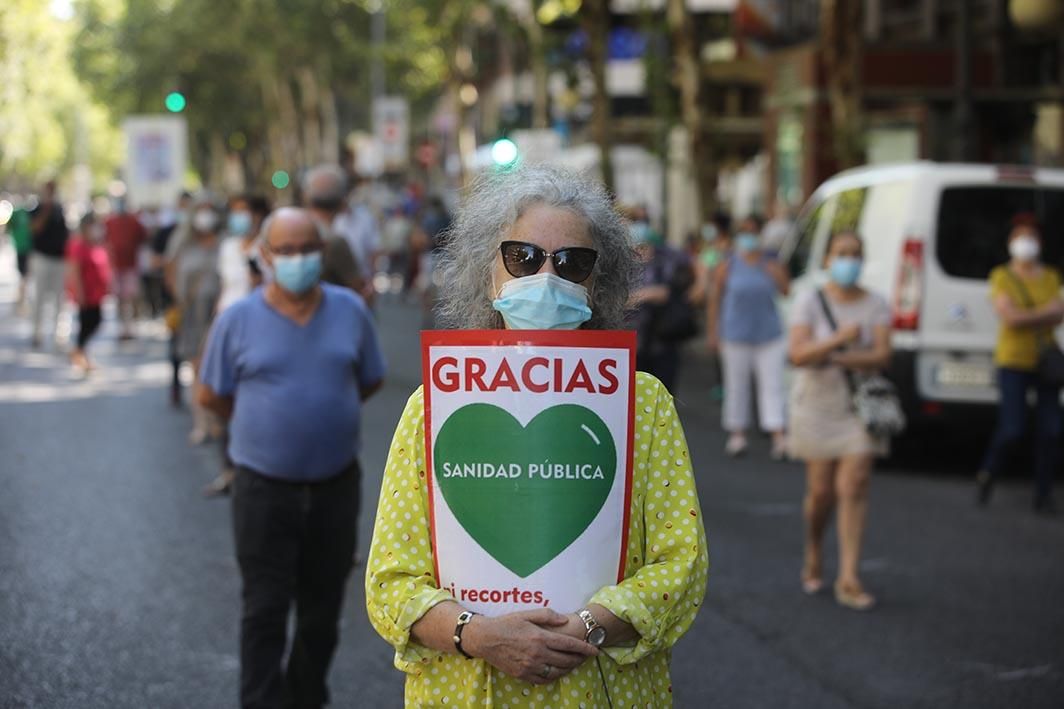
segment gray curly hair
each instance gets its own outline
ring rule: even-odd
[[[449,329],[503,329],[504,321],[491,304],[492,273],[498,248],[516,221],[533,205],[542,204],[571,210],[587,220],[591,237],[599,254],[593,274],[595,279],[590,295],[591,318],[582,329],[616,329],[622,327],[633,280],[638,267],[626,224],[615,208],[603,185],[569,171],[549,166],[524,166],[515,170],[482,176],[475,182],[458,210],[454,223],[444,236],[444,250],[435,275],[439,284],[439,299],[436,312],[440,326]]]

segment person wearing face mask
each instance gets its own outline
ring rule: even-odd
[[[258,245],[259,230],[269,213],[269,204],[263,196],[241,196],[230,199],[224,237],[219,248],[218,273],[221,280],[221,293],[217,306],[218,315],[262,284],[262,274],[258,261],[260,257]],[[227,454],[227,429],[223,421],[222,426],[222,471],[202,489],[207,498],[227,494],[235,477],[235,470]]]
[[[257,242],[262,223],[269,213],[269,205],[265,198],[257,196],[240,196],[230,200],[224,238],[220,245],[218,268],[222,284],[222,292],[218,305],[219,313],[260,285],[262,280],[258,264],[259,256]]]
[[[1055,508],[1052,493],[1053,478],[1060,468],[1061,435],[1064,427],[1059,388],[1040,379],[1037,372],[1040,349],[1053,341],[1055,329],[1064,321],[1064,300],[1061,296],[1062,281],[1060,272],[1040,260],[1042,240],[1036,219],[1030,214],[1021,214],[1014,218],[1008,244],[1011,261],[993,270],[989,279],[992,302],[1001,324],[994,353],[1000,394],[998,423],[977,478],[979,504],[986,505],[990,500],[995,479],[1006,467],[1008,453],[1024,436],[1028,414],[1028,396],[1032,390],[1036,393],[1035,484],[1034,510],[1039,513],[1054,514]]]
[[[681,343],[696,333],[695,311],[690,297],[696,280],[691,258],[685,253],[666,244],[663,236],[648,225],[644,209],[635,210],[629,231],[642,269],[630,301],[633,325],[637,332],[637,367],[656,377],[670,391],[674,391],[681,364]]]
[[[828,241],[825,264],[830,281],[821,289],[806,290],[795,298],[790,317],[789,356],[796,369],[790,394],[789,455],[806,462],[806,490],[804,502],[805,547],[800,586],[806,594],[817,594],[823,587],[822,540],[833,511],[837,509],[839,560],[834,592],[837,602],[843,607],[863,611],[873,608],[876,599],[863,588],[858,573],[860,550],[865,526],[869,483],[874,457],[888,453],[888,440],[872,436],[854,409],[848,376],[857,377],[887,369],[891,358],[891,311],[884,298],[858,285],[863,263],[863,243],[854,232],[837,232]]]
[[[751,379],[756,383],[761,428],[772,436],[771,457],[781,461],[786,453],[784,376],[786,344],[776,302],[777,295],[788,293],[790,285],[788,273],[778,261],[762,252],[759,235],[760,223],[756,218],[746,218],[741,222],[733,240],[733,254],[718,265],[713,276],[707,311],[707,349],[721,355],[724,384],[723,426],[729,434],[725,449],[729,456],[743,455],[748,447],[747,430],[751,424]]]
[[[328,703],[327,674],[338,639],[340,615],[355,548],[361,472],[358,461],[363,403],[381,387],[386,367],[371,314],[361,297],[350,290],[320,283],[323,244],[318,225],[306,210],[282,207],[266,220],[262,229],[262,255],[275,276],[271,282],[230,306],[217,318],[206,347],[197,390],[198,402],[230,421],[229,455],[236,468],[232,506],[236,553],[244,588],[240,648],[240,702],[243,707],[320,707]],[[285,665],[289,610],[294,605],[295,631]]]
[[[535,693],[537,704],[562,708],[620,706],[671,707],[669,661],[671,648],[692,624],[705,591],[708,561],[705,536],[685,438],[669,391],[651,375],[636,373],[637,424],[625,579],[588,597],[582,613],[562,614],[548,608],[496,616],[474,615],[457,630],[466,609],[436,578],[429,532],[423,390],[413,392],[397,428],[385,471],[365,581],[368,615],[376,630],[395,648],[395,666],[406,673],[406,706],[527,706]],[[621,328],[637,268],[626,226],[603,187],[571,173],[543,166],[526,166],[514,171],[484,176],[467,196],[441,252],[438,318],[444,328],[461,329],[603,330]],[[664,516],[653,504],[662,497],[683,514],[682,524],[654,524]],[[393,490],[411,490],[414,497],[393,495]]]
[[[87,345],[102,323],[101,305],[110,288],[111,280],[111,270],[108,251],[105,245],[105,228],[91,211],[82,216],[79,230],[67,244],[66,251],[68,291],[71,299],[78,307],[79,330],[70,358],[74,367],[86,373],[96,368],[87,355]]]
[[[372,279],[373,272],[372,263],[379,245],[375,220],[364,206],[350,207],[347,203],[347,185],[345,173],[337,166],[326,164],[309,169],[303,180],[305,206],[319,224],[325,235],[323,258],[323,281],[354,289],[371,305],[374,298]]]
[[[221,290],[221,280],[218,273],[218,259],[220,239],[221,215],[209,201],[201,200],[193,209],[188,237],[178,251],[174,260],[167,265],[166,274],[167,284],[173,294],[181,315],[175,335],[176,359],[192,363],[193,371],[198,371],[202,347],[215,313]],[[220,436],[220,428],[211,415],[193,400],[191,406],[193,425],[189,435],[190,445],[202,445],[208,438]]]

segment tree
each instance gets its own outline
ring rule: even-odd
[[[108,119],[107,113],[91,96],[72,69],[70,57],[75,27],[71,22],[54,17],[46,4],[35,0],[7,0],[0,4],[0,163],[0,172],[10,188],[25,189],[42,179],[59,175],[79,162],[90,165],[96,186],[103,186],[112,176],[120,154],[120,137]]]
[[[701,67],[692,18],[684,0],[668,0],[666,8],[666,21],[671,39],[674,68],[674,82],[679,90],[682,122],[686,130],[699,210],[703,223],[709,222],[716,207],[714,198],[715,178],[711,146],[707,138],[703,105]]]
[[[606,82],[606,66],[608,59],[608,41],[610,26],[609,0],[586,0],[581,15],[581,24],[588,37],[588,60],[594,87],[592,103],[591,132],[593,140],[599,147],[603,181],[608,191],[613,192],[613,171],[611,151],[613,142],[611,124],[611,101]]]
[[[820,0],[820,34],[834,139],[834,154],[839,170],[862,164],[864,151],[860,88],[860,61],[862,49],[862,0]]]

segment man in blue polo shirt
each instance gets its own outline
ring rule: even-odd
[[[202,361],[198,394],[200,404],[231,420],[229,454],[238,471],[233,488],[233,519],[236,551],[243,582],[243,611],[241,629],[241,703],[244,708],[318,707],[328,703],[327,671],[338,640],[338,620],[355,549],[360,472],[357,460],[362,402],[381,386],[385,368],[371,314],[361,298],[349,290],[319,283],[323,242],[311,216],[302,209],[278,209],[264,224],[262,254],[276,276],[272,282],[226,309],[213,326]],[[295,634],[286,668],[282,668],[288,616],[294,602],[296,614]]]

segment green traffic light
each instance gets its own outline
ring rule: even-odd
[[[281,190],[287,188],[290,183],[290,176],[285,170],[278,170],[272,175],[271,182],[276,189]]]
[[[515,143],[511,139],[503,138],[498,140],[492,145],[491,152],[492,159],[497,166],[509,166],[516,162],[518,158],[518,149]]]
[[[187,104],[185,96],[179,92],[175,91],[168,94],[165,98],[165,107],[171,112],[178,113],[184,110]]]

